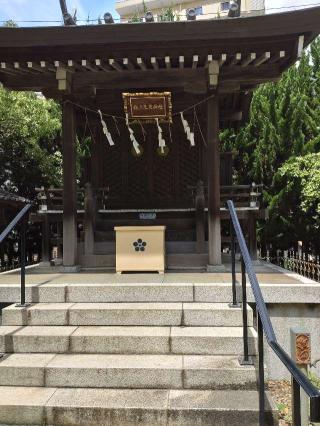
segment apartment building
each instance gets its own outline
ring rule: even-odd
[[[146,11],[150,11],[153,13],[154,19],[159,21],[168,19],[164,18],[168,15],[168,10],[170,10],[170,14],[173,14],[175,20],[187,20],[187,13],[189,9],[194,9],[196,15],[196,19],[209,19],[223,17],[227,17],[230,7],[230,1],[222,0],[223,1],[201,0],[129,0],[118,0],[116,3],[116,9],[120,16],[122,22],[136,20],[144,17]],[[256,15],[264,14],[265,6],[265,0],[241,0],[241,15],[255,14]]]

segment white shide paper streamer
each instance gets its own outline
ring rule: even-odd
[[[126,114],[126,124],[128,128],[130,135],[130,140],[131,140],[133,144],[133,148],[134,148],[137,155],[141,154],[140,153],[140,146],[136,139],[134,135],[134,133],[132,129],[129,124],[128,114]]]
[[[186,120],[183,115],[183,112],[180,112],[181,119],[187,138],[190,142],[191,147],[192,146],[195,146],[194,136],[194,132],[191,132],[188,122]]]
[[[111,134],[108,129],[105,121],[104,121],[102,113],[100,109],[99,108],[98,112],[100,116],[102,127],[103,128],[103,132],[105,135],[108,141],[110,146],[114,146],[115,145]]]
[[[156,122],[158,130],[158,138],[160,150],[163,155],[164,153],[164,149],[166,146],[165,140],[163,139],[162,134],[162,130],[159,124],[159,120],[160,119],[156,118]]]

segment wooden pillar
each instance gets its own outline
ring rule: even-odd
[[[95,217],[96,212],[95,207],[95,199],[92,187],[90,183],[86,183],[85,188],[85,200],[84,229],[84,252],[86,255],[94,253],[94,239]]]
[[[67,267],[77,266],[77,216],[76,183],[76,139],[74,106],[70,103],[66,102],[63,106],[62,135],[63,143],[63,265]]]
[[[254,213],[249,211],[248,224],[248,229],[249,249],[250,255],[252,260],[257,260],[257,247],[256,226],[256,220],[257,220],[254,214]]]
[[[211,268],[222,264],[221,255],[221,234],[220,211],[220,160],[219,137],[219,101],[218,92],[216,95],[207,100],[207,169],[208,191],[208,247],[209,259],[208,270],[213,269]]]
[[[46,265],[50,264],[50,235],[50,226],[48,214],[45,213],[43,216],[42,229],[42,258],[41,263],[42,265]]]
[[[204,187],[203,183],[200,179],[197,183],[195,202],[196,216],[196,253],[205,253],[205,200]]]

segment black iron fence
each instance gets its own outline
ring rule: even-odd
[[[277,265],[293,272],[295,272],[312,280],[320,282],[320,255],[309,254],[292,250],[277,250],[275,254],[270,255],[268,251],[265,257],[261,257],[261,259]]]
[[[21,241],[20,228],[18,227],[12,230],[10,234],[0,245],[0,272],[4,272],[19,268],[21,265]],[[26,266],[37,264],[41,261],[42,253],[42,236],[40,224],[29,224],[26,234],[26,253],[25,258]]]

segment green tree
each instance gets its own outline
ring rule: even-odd
[[[313,249],[319,250],[320,246],[319,236],[320,224],[320,153],[314,153],[296,157],[292,157],[281,166],[274,176],[273,181],[274,196],[271,199],[269,207],[270,213],[270,222],[268,228],[269,236],[269,240],[276,244],[277,248],[288,248],[288,244],[294,240],[300,240],[309,243]]]
[[[61,185],[62,165],[60,146],[61,114],[59,105],[51,100],[46,100],[41,94],[8,91],[0,88],[0,188],[16,191],[25,196],[34,196],[34,188],[38,186]]]
[[[303,56],[297,65],[292,66],[283,76],[279,82],[266,84],[257,89],[253,95],[248,123],[237,132],[226,131],[221,134],[221,139],[224,149],[234,149],[239,153],[235,161],[236,172],[235,177],[237,183],[248,183],[255,182],[264,184],[264,201],[270,206],[270,221],[262,226],[260,236],[265,242],[272,242],[279,233],[278,245],[280,237],[290,245],[298,235],[293,232],[293,217],[285,218],[285,210],[276,210],[282,208],[287,208],[289,213],[296,208],[297,197],[289,197],[284,204],[276,202],[278,196],[283,195],[281,184],[285,184],[283,179],[279,179],[279,169],[285,170],[281,167],[293,158],[319,152],[320,148],[320,38],[312,43],[310,48]],[[316,224],[312,217],[320,212],[308,210],[301,210],[299,238],[303,240],[310,237],[309,227]],[[276,223],[282,230],[277,231]],[[312,162],[313,167],[319,167]]]
[[[3,26],[6,27],[18,27],[18,26],[15,21],[11,20],[9,20],[5,22]]]

